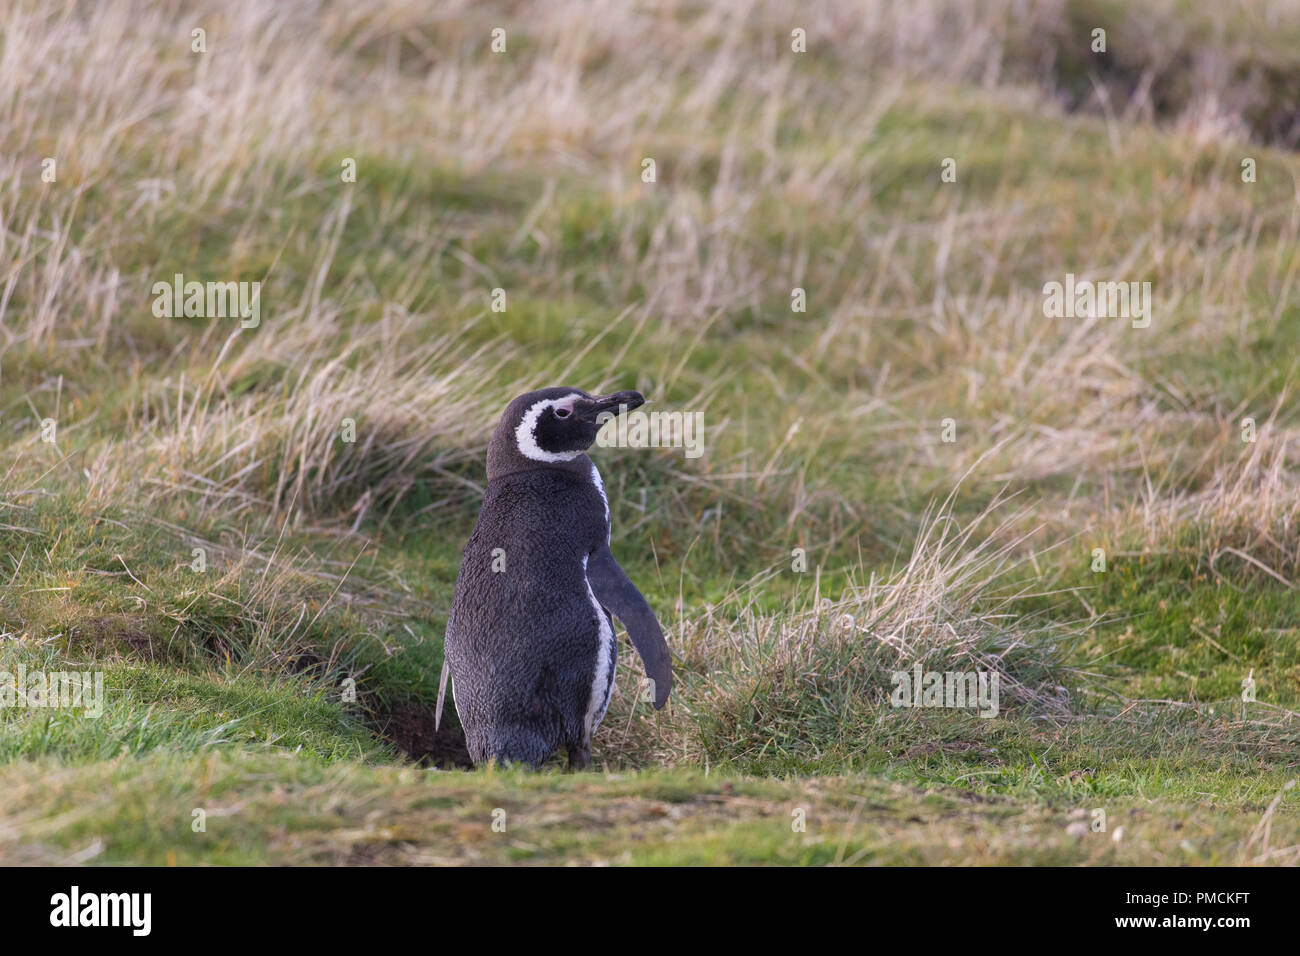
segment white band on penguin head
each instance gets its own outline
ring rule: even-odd
[[[558,399],[546,399],[533,404],[524,414],[515,432],[517,447],[520,453],[531,460],[549,463],[559,463],[569,461],[584,453],[580,450],[569,452],[550,452],[541,448],[537,441],[535,431],[541,414],[547,408],[582,396],[575,393]]]

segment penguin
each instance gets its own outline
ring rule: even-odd
[[[573,387],[550,387],[518,396],[508,404],[491,439],[486,461],[488,482],[477,523],[464,549],[445,632],[444,661],[435,722],[440,721],[447,678],[451,678],[453,700],[473,762],[539,766],[563,746],[571,769],[581,769],[590,762],[591,740],[608,707],[618,662],[613,616],[622,621],[650,679],[654,709],[664,707],[672,686],[670,652],[654,612],[610,551],[610,508],[600,473],[586,453],[607,418],[642,405],[646,399],[636,390],[595,396]]]

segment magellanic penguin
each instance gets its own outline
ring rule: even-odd
[[[624,624],[650,678],[654,708],[663,708],[673,684],[669,651],[654,613],[610,551],[610,511],[601,476],[586,452],[608,414],[638,408],[646,400],[636,390],[595,397],[575,388],[554,387],[523,394],[509,403],[493,435],[487,457],[488,484],[477,524],[464,550],[446,630],[443,680],[437,709],[440,718],[446,678],[450,671],[454,703],[474,762],[541,764],[561,747],[567,748],[571,769],[588,764],[592,737],[608,706],[616,672],[617,644],[610,612]]]

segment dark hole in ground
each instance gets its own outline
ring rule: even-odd
[[[398,700],[380,709],[376,722],[376,732],[412,760],[422,765],[452,768],[468,768],[472,766],[462,729],[457,722],[453,707],[447,706],[444,710],[441,728],[435,731],[434,708],[428,704],[409,700]]]

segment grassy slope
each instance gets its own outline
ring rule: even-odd
[[[157,172],[146,134],[113,145],[130,175],[98,176],[74,149],[58,188],[86,187],[30,214],[133,280],[98,346],[102,297],[75,298],[93,279],[47,245],[29,251],[52,268],[59,322],[43,327],[42,283],[24,272],[6,320],[20,330],[0,358],[0,413],[16,463],[2,484],[0,614],[5,665],[104,667],[110,693],[105,717],[0,709],[0,860],[113,862],[1293,862],[1300,835],[1293,794],[1269,809],[1295,772],[1300,596],[1239,552],[1294,580],[1298,549],[1286,441],[1298,423],[1286,396],[1300,325],[1288,278],[1295,273],[1294,156],[1255,146],[1261,181],[1247,188],[1236,175],[1242,146],[1133,122],[1117,146],[1105,119],[1054,115],[1023,90],[916,81],[859,105],[846,51],[796,61],[785,79],[796,91],[770,131],[756,98],[730,86],[668,120],[565,134],[590,153],[576,161],[519,126],[503,156],[474,161],[478,140],[442,146],[396,124],[426,93],[418,42],[374,122],[395,124],[362,151],[318,135],[299,150],[242,112],[244,155],[212,158],[182,145],[173,161],[180,197],[106,239],[135,196],[122,185]],[[717,429],[707,457],[693,466],[668,452],[600,451],[614,509],[615,549],[672,629],[683,683],[669,715],[636,708],[633,663],[595,748],[600,774],[417,771],[372,732],[394,701],[428,706],[436,692],[442,619],[473,510],[483,430],[515,385],[556,381],[642,386],[668,407],[705,408]],[[878,660],[817,630],[805,667],[783,656],[815,581],[788,572],[790,548],[809,547],[822,599],[891,572],[914,550],[926,505],[947,494],[982,453],[948,513],[973,521],[1010,479],[1019,516],[995,531],[1013,542],[1011,631],[1028,634],[1047,623],[1069,636],[1055,652],[1036,644],[1012,673],[1069,685],[1069,714],[1016,700],[998,720],[884,708]],[[1166,304],[1156,335],[1043,326],[1037,288],[1067,271],[1153,279]],[[209,322],[153,320],[141,289],[174,271],[230,279],[268,271],[265,326],[228,352]],[[1282,506],[1262,506],[1275,487],[1251,471],[1245,510],[1263,519],[1195,510],[1198,492],[1226,499],[1220,476],[1242,466],[1237,419],[1278,409],[1267,438],[1283,448]],[[321,42],[362,75],[394,50],[337,28]],[[472,50],[474,34],[401,7],[416,35]],[[340,446],[333,422],[350,413],[387,459]],[[582,63],[595,92],[636,88],[596,55]],[[30,154],[60,151],[54,122],[30,127]],[[344,195],[334,181],[339,155],[357,156],[361,180]],[[963,636],[997,600],[983,589],[956,621]],[[336,112],[365,127],[344,66]],[[672,77],[687,98],[708,65],[702,53]],[[660,156],[660,183],[646,188],[635,176],[642,154]],[[958,446],[937,443],[938,420],[953,414],[962,426]],[[1262,701],[1244,714],[1234,698],[1249,671]],[[60,419],[58,447],[35,440],[36,418]],[[1107,833],[1073,833],[1096,807],[1107,812]],[[937,158],[959,157],[959,184],[939,184]],[[483,311],[488,288],[510,290],[505,316]],[[809,313],[789,313],[789,287],[810,288]],[[1094,546],[1112,552],[1105,576],[1088,570]],[[170,101],[153,119],[165,129],[185,108]],[[209,571],[189,570],[194,546],[208,551]],[[358,680],[359,701],[340,699],[343,678]],[[236,184],[198,201],[198,183]],[[207,832],[191,830],[193,809],[207,810]],[[15,198],[33,207],[31,176]],[[266,160],[259,178],[233,171]]]

